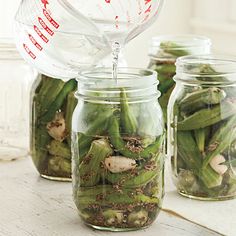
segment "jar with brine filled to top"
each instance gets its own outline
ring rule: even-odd
[[[159,88],[160,93],[161,91],[161,96],[159,100],[161,106],[163,111],[164,117],[166,123],[167,117],[167,107],[170,95],[174,88],[175,82],[173,78],[176,72],[176,68],[175,64],[177,59],[182,56],[193,55],[198,55],[209,54],[211,49],[211,43],[210,39],[202,36],[192,35],[170,35],[168,36],[164,36],[154,37],[151,42],[149,53],[150,61],[148,68],[154,70],[158,72]]]
[[[177,60],[177,75],[173,78],[176,82],[176,86],[170,98],[168,109],[168,155],[171,159],[173,179],[179,193],[184,196],[202,200],[224,200],[236,197],[236,60],[231,58],[214,55],[206,56],[193,56],[183,57]]]
[[[149,226],[156,218],[161,208],[163,196],[164,152],[164,146],[165,134],[162,113],[158,100],[160,94],[157,89],[156,72],[141,69],[119,68],[117,81],[112,78],[112,68],[98,68],[82,73],[78,79],[78,90],[75,95],[79,100],[72,119],[72,136],[73,164],[72,175],[74,200],[83,221],[88,225],[97,229],[115,231],[123,231],[140,229]]]

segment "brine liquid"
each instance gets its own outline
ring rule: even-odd
[[[72,136],[73,142],[73,189],[74,199],[80,215],[85,223],[93,227],[103,227],[106,229],[110,227],[116,228],[119,231],[123,229],[138,229],[150,225],[156,218],[160,210],[163,196],[163,163],[162,156],[157,156],[153,159],[141,160],[137,160],[135,168],[126,171],[115,173],[111,172],[108,168],[112,168],[114,159],[108,156],[102,161],[99,156],[101,152],[97,151],[97,157],[92,150],[92,143],[96,140],[107,140],[109,146],[110,142],[107,136],[87,136],[83,133],[79,133],[73,132]],[[119,150],[114,149],[112,157],[123,158],[118,154]],[[88,141],[88,146],[83,145],[86,142],[79,142],[79,137],[84,137],[84,140]],[[130,139],[130,142],[134,142],[134,139]],[[128,137],[123,137],[125,141]]]

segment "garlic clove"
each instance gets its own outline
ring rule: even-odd
[[[139,210],[141,211],[134,211],[129,214],[128,219],[128,223],[132,226],[137,227],[141,227],[145,225],[148,219],[148,212],[144,210]]]
[[[58,141],[63,142],[64,140],[67,136],[66,126],[65,121],[64,114],[61,112],[57,112],[53,120],[47,124],[47,130],[49,135],[53,138]]]
[[[210,165],[218,174],[222,175],[226,174],[225,173],[228,169],[229,168],[225,165],[221,165],[226,162],[226,160],[223,155],[218,155],[216,156],[211,160]]]
[[[121,224],[122,223],[124,219],[124,215],[122,211],[110,209],[107,210],[103,212],[103,216],[105,219],[106,224],[111,225],[117,224]]]
[[[132,159],[126,157],[120,156],[111,156],[105,159],[105,166],[110,172],[115,173],[119,173],[134,169],[136,166],[136,161]]]

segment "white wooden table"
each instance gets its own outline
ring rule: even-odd
[[[95,231],[85,226],[81,221],[77,215],[77,211],[72,199],[72,189],[70,183],[62,183],[45,180],[39,177],[32,164],[30,159],[23,159],[18,161],[6,162],[0,162],[0,236],[85,236],[106,235],[124,236],[128,235],[143,236],[213,236],[223,235],[182,219],[173,214],[162,212],[154,224],[149,228],[145,230],[125,233],[116,233]]]

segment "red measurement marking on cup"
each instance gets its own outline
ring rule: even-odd
[[[34,59],[35,61],[36,57],[35,54],[32,52],[26,44],[23,44],[23,46],[28,55],[30,55],[32,59]]]
[[[41,17],[38,17],[38,20],[40,24],[49,35],[52,36],[54,35],[54,32],[49,28]]]
[[[105,0],[106,3],[110,3],[112,1],[110,0]]]
[[[46,9],[43,9],[43,13],[44,15],[47,19],[52,25],[54,27],[57,29],[58,29],[60,25],[52,18]]]
[[[49,4],[48,0],[41,0],[42,4],[43,4],[45,9],[46,9],[48,4]]]
[[[117,30],[119,28],[119,24],[118,19],[119,21],[119,16],[117,16],[115,17],[116,25]]]
[[[49,41],[48,39],[41,31],[36,25],[34,25],[34,29],[35,31],[42,40],[46,43],[50,42]]]
[[[147,6],[144,12],[144,18],[142,22],[143,23],[148,20],[152,11],[152,4],[153,0],[144,0],[145,5]]]
[[[151,5],[145,10],[145,14],[150,13],[152,8],[152,5]]]
[[[31,41],[36,47],[37,48],[38,48],[41,52],[43,48],[42,47],[31,34],[29,34],[29,38]]]

